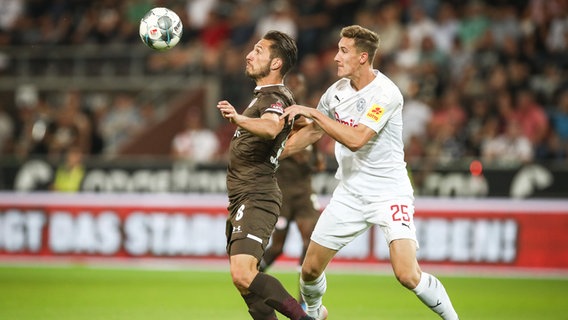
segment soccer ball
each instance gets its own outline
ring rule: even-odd
[[[147,46],[158,51],[164,51],[172,48],[178,44],[183,32],[183,25],[178,15],[173,11],[167,8],[161,7],[156,7],[147,12],[145,16],[140,20],[139,33],[140,37]]]

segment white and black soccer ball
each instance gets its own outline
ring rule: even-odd
[[[169,50],[178,44],[183,32],[183,25],[178,15],[173,11],[167,8],[161,7],[156,7],[147,12],[145,16],[140,20],[139,33],[140,37],[145,44],[149,47],[156,50],[161,51]]]

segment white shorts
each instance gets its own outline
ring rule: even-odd
[[[349,193],[339,186],[335,191],[329,203],[323,211],[311,236],[311,240],[329,249],[339,250],[374,225],[378,225],[384,233],[387,244],[396,239],[411,239],[415,241],[418,249],[418,242],[416,236],[416,230],[413,217],[414,213],[414,200],[412,196],[387,199],[378,199],[374,200],[364,199],[356,195]]]

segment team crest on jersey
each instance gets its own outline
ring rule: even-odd
[[[381,118],[384,113],[384,108],[380,106],[377,104],[373,104],[370,110],[367,112],[366,117],[374,121],[375,122],[379,122]]]
[[[357,102],[356,108],[358,112],[362,112],[364,110],[365,106],[365,100],[363,99],[359,99]]]

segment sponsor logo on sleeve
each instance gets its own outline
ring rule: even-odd
[[[379,122],[381,118],[384,113],[384,108],[376,104],[373,104],[373,105],[369,111],[367,112],[366,117],[374,121],[375,122]]]
[[[269,108],[267,108],[267,111],[270,111],[282,114],[283,112],[284,114],[284,110],[283,103],[280,101],[274,102],[276,103],[271,104]]]

